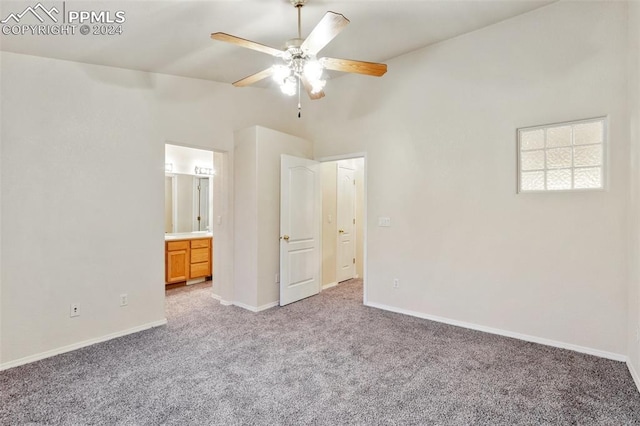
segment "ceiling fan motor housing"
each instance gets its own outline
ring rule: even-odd
[[[306,62],[315,59],[312,56],[307,54],[301,47],[304,39],[299,38],[295,38],[287,41],[285,45],[286,49],[283,53],[282,58],[286,65],[292,69],[296,75],[300,76],[303,71]]]
[[[285,44],[285,49],[296,48],[300,48],[305,39],[300,38],[293,38],[291,39],[286,41]]]

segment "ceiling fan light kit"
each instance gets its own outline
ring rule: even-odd
[[[324,70],[330,70],[376,76],[383,76],[387,70],[386,64],[331,58],[326,57],[318,59],[316,55],[349,23],[348,19],[341,14],[333,12],[327,12],[305,40],[301,35],[301,8],[306,4],[308,0],[290,0],[291,4],[297,9],[298,19],[298,37],[288,40],[282,50],[220,32],[211,34],[212,39],[226,42],[272,55],[278,59],[279,63],[259,72],[232,83],[237,87],[248,86],[264,79],[270,77],[278,84],[282,93],[291,96],[298,94],[298,110],[300,110],[300,92],[302,86],[312,100],[320,99],[325,96],[323,89],[327,83],[324,77]]]

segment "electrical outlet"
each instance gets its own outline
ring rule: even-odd
[[[126,294],[120,294],[120,306],[123,307],[128,305],[128,295]]]
[[[639,325],[636,331],[636,341],[639,345],[640,343],[640,325]]]
[[[400,287],[400,283],[399,279],[395,278],[394,277],[393,284],[393,288],[398,289]]]
[[[391,218],[387,217],[379,217],[378,220],[378,226],[381,227],[390,227],[391,225]]]
[[[70,317],[76,317],[80,316],[80,304],[78,303],[72,303],[70,306]]]
[[[279,283],[280,282],[280,278],[279,273],[276,273],[275,276],[275,283]]]

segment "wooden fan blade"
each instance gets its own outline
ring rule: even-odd
[[[305,89],[308,95],[311,100],[317,100],[323,98],[325,95],[324,91],[321,91],[317,93],[313,93],[312,91],[312,87],[308,80],[303,76],[302,78],[302,82]]]
[[[222,41],[230,43],[237,45],[241,47],[247,48],[269,54],[273,56],[278,56],[282,55],[283,51],[269,46],[224,33],[220,32],[216,33],[212,33],[211,38],[215,40]]]
[[[327,69],[331,70],[375,76],[379,77],[385,74],[387,70],[387,65],[385,64],[351,60],[344,59],[328,58],[326,57],[319,60],[322,65]]]
[[[271,67],[244,78],[233,83],[233,86],[238,87],[242,87],[250,85],[269,77],[272,75],[273,71]]]
[[[323,48],[334,38],[335,38],[350,21],[341,14],[333,12],[327,12],[324,16],[301,45],[302,50],[310,54],[315,55]]]

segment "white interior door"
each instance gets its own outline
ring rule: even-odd
[[[337,243],[337,281],[341,282],[355,277],[356,240],[355,239],[355,211],[356,206],[355,201],[356,197],[355,176],[355,171],[338,165],[337,172],[337,226],[338,230]]]
[[[320,289],[320,275],[321,265],[320,261],[321,247],[320,235],[321,225],[321,176],[319,163],[311,160],[285,155],[281,156],[280,253],[280,306],[285,305],[318,293]]]

